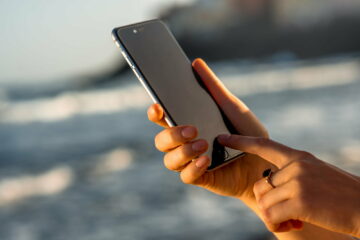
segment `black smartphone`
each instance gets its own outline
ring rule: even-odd
[[[187,125],[192,125],[197,127],[199,133],[198,138],[205,139],[209,144],[209,148],[205,154],[209,156],[212,162],[207,170],[212,170],[224,165],[235,159],[243,153],[239,151],[224,147],[218,143],[216,139],[219,134],[226,133],[235,133],[233,128],[211,96],[198,78],[192,67],[191,63],[168,28],[162,21],[156,19],[149,21],[143,22],[116,28],[112,32],[112,36],[115,43],[121,50],[124,57],[137,77],[140,81],[154,102],[160,104],[163,108],[165,112],[165,119],[170,126]]]

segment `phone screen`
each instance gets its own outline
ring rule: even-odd
[[[199,133],[198,137],[207,140],[209,144],[209,148],[206,153],[211,159],[211,164],[209,170],[215,168],[233,159],[241,154],[241,152],[223,147],[217,143],[216,138],[220,133],[230,133],[224,121],[222,114],[217,105],[209,94],[199,83],[192,69],[191,63],[173,36],[164,23],[158,20],[146,22],[119,28],[115,30],[117,37],[134,64],[133,68],[137,69],[155,97],[165,110],[167,118],[175,125],[192,125],[197,127]]]

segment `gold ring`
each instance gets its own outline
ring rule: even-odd
[[[265,180],[272,188],[276,188],[272,182],[272,177],[273,173],[271,170],[269,174],[265,179]]]

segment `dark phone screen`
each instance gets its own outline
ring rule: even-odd
[[[117,29],[117,33],[118,37],[138,69],[144,77],[147,83],[153,91],[160,103],[165,109],[168,117],[177,125],[192,125],[197,127],[199,131],[199,137],[208,141],[209,145],[207,155],[212,157],[211,169],[240,154],[241,152],[229,149],[225,149],[214,141],[219,134],[224,133],[229,133],[218,107],[206,90],[201,87],[195,76],[190,62],[167,27],[160,21],[151,21]]]

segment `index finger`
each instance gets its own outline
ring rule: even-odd
[[[251,137],[236,135],[220,135],[218,138],[219,143],[223,144],[225,146],[243,151],[249,153],[257,155],[270,162],[277,166],[278,168],[282,168],[289,163],[294,160],[294,155],[296,154],[296,150],[271,140],[267,138],[255,137]]]
[[[164,112],[162,108],[159,104],[154,104],[149,107],[147,112],[148,118],[151,121],[165,128],[169,128],[169,126],[165,120],[165,116]]]

